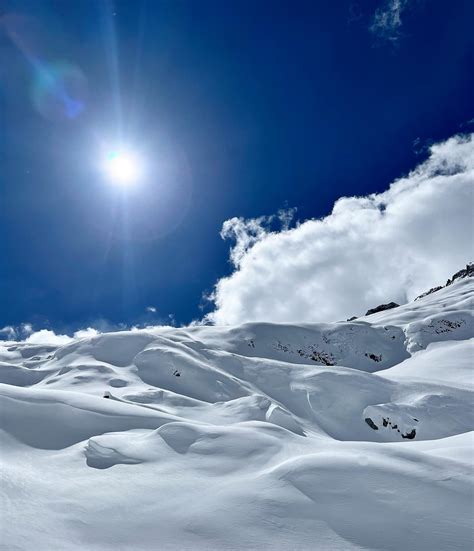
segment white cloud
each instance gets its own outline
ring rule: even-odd
[[[31,323],[23,323],[18,326],[14,326],[10,325],[0,328],[0,339],[14,340],[18,340],[23,339],[30,335],[33,331]]]
[[[6,326],[2,328],[0,328],[0,338],[8,340],[13,340],[18,337],[17,336],[17,332],[14,326]]]
[[[235,239],[235,245],[231,250],[231,260],[236,266],[249,248],[259,241],[267,234],[270,229],[272,224],[279,220],[282,230],[288,230],[296,212],[295,208],[290,209],[283,209],[278,211],[277,215],[265,216],[247,220],[235,217],[224,222],[220,235],[224,239]]]
[[[156,307],[152,306],[148,306],[147,308],[146,306],[146,311],[150,313],[156,313],[157,311]]]
[[[64,334],[56,334],[53,330],[43,329],[31,333],[24,341],[31,344],[50,345],[59,346],[70,343],[75,339],[86,338],[90,338],[100,334],[99,330],[89,327],[88,328],[79,330],[74,333],[72,337]]]
[[[41,330],[34,332],[29,336],[24,341],[31,344],[50,345],[61,345],[66,344],[72,341],[73,339],[66,335],[57,335],[54,331],[45,329],[41,329]]]
[[[79,330],[74,333],[74,338],[89,338],[94,337],[100,334],[100,332],[96,329],[91,327],[87,327],[89,328]]]
[[[237,240],[230,255],[235,270],[231,275],[218,281],[211,298],[215,303],[215,311],[206,317],[215,324],[234,324],[248,321],[267,320],[276,322],[305,321],[330,321],[363,314],[369,308],[388,301],[405,302],[432,286],[441,283],[473,257],[473,226],[474,134],[462,137],[458,136],[431,146],[428,159],[408,175],[394,182],[386,192],[362,197],[343,197],[336,202],[330,215],[319,220],[308,220],[292,229],[284,228],[280,231],[270,231],[265,217],[249,220],[234,218],[224,223],[222,235]]]
[[[6,326],[0,329],[0,340],[4,340],[20,342],[25,342],[31,344],[59,346],[67,344],[76,339],[83,339],[95,337],[104,333],[127,330],[142,330],[145,326],[144,324],[133,326],[128,325],[124,323],[112,323],[102,318],[99,318],[93,322],[91,326],[77,330],[68,334],[57,333],[53,330],[49,329],[44,329],[34,330],[30,323],[23,323],[17,326]],[[170,314],[169,318],[173,323],[174,319]]]
[[[33,328],[31,324],[29,323],[23,323],[21,326],[20,332],[23,336],[27,336],[33,333]]]
[[[386,0],[383,6],[379,7],[375,12],[373,21],[370,27],[371,32],[381,38],[395,43],[400,37],[400,31],[402,24],[402,15],[410,1],[406,0]]]

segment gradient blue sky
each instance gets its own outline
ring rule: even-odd
[[[370,30],[377,9],[383,9],[387,2],[215,1],[12,1],[1,4],[0,54],[0,326],[29,322],[64,332],[108,319],[112,324],[158,322],[171,318],[182,324],[203,316],[202,295],[229,271],[228,244],[218,236],[223,222],[233,216],[253,217],[296,206],[298,220],[329,214],[335,200],[342,195],[360,195],[385,190],[390,182],[421,162],[424,146],[466,129],[474,116],[473,1],[412,1],[406,8],[395,40]],[[143,184],[125,194],[105,181],[98,169],[101,146],[123,139],[146,157],[149,171]]]

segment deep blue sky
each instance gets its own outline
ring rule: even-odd
[[[421,145],[451,136],[474,116],[473,1],[417,1],[405,14],[397,46],[379,39],[368,30],[375,11],[384,2],[322,1],[119,1],[11,0],[3,3],[0,40],[0,326],[30,321],[62,331],[90,324],[100,318],[127,324],[164,319],[172,313],[179,324],[201,317],[202,292],[209,291],[218,278],[229,273],[228,246],[218,235],[224,220],[234,216],[250,217],[274,213],[283,206],[298,207],[298,219],[326,215],[339,195],[361,195],[380,190],[422,160],[414,141],[419,137]],[[99,144],[117,141],[121,130],[122,138],[140,150],[149,162],[146,183],[124,196],[98,172]],[[47,94],[38,89],[41,74],[63,76],[64,93],[83,102],[82,112],[69,120],[49,107]],[[149,304],[158,308],[155,317],[144,311]],[[74,84],[79,69],[83,77],[78,86]]]

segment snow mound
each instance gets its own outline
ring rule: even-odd
[[[366,549],[466,550],[472,548],[474,389],[474,331],[472,309],[474,278],[462,274],[447,285],[403,306],[382,310],[351,322],[299,325],[255,323],[232,327],[149,328],[145,330],[97,335],[57,346],[10,342],[0,346],[1,549],[31,551],[72,550],[261,550]]]

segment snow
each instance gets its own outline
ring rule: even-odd
[[[140,330],[85,336],[64,344],[5,342],[0,346],[0,439],[1,481],[0,550],[219,550],[406,549],[421,550],[472,549],[474,386],[473,278],[465,278],[411,303],[349,322],[302,324],[253,323],[229,327],[152,327]]]

